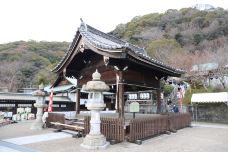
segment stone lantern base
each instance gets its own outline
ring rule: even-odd
[[[80,146],[87,149],[105,149],[109,144],[109,142],[107,142],[105,137],[103,136],[105,135],[100,134],[96,135],[88,134],[84,139],[82,144]]]
[[[45,104],[39,104],[35,103],[34,106],[38,108],[37,109],[36,120],[35,121],[30,128],[32,130],[42,130],[43,128],[43,123],[42,119],[43,113],[43,108],[47,107],[47,105]]]

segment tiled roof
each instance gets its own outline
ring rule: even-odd
[[[80,33],[90,41],[90,42],[98,47],[105,49],[114,49],[112,50],[119,49],[123,49],[128,48],[133,51],[138,52],[145,53],[145,50],[142,48],[138,47],[134,45],[119,39],[115,37],[102,32],[88,25],[86,25],[83,21],[79,29]]]
[[[0,93],[0,101],[5,101],[5,100],[9,101],[7,100],[12,101],[36,101],[37,99],[38,98],[32,95],[33,94],[17,93],[12,93],[8,92],[6,93]],[[64,96],[56,96],[56,94],[53,98],[54,103],[57,102],[71,102],[71,101],[68,97]],[[45,100],[48,101],[49,101],[49,96],[45,96]]]
[[[70,90],[74,88],[76,86],[72,84],[69,85],[65,85],[53,87],[53,91],[54,93],[61,92],[67,92],[65,91]],[[43,89],[49,93],[52,91],[51,86],[48,86]]]
[[[86,24],[82,21],[81,25],[78,30],[74,39],[68,51],[57,66],[55,67],[54,71],[60,67],[63,63],[65,61],[69,58],[70,55],[73,50],[74,45],[75,45],[77,40],[79,37],[79,35],[82,35],[89,43],[98,48],[102,50],[109,50],[113,52],[121,50],[123,51],[126,50],[130,51],[131,53],[132,54],[138,58],[139,58],[144,61],[149,62],[149,64],[155,65],[157,66],[161,66],[161,68],[166,69],[173,72],[181,74],[185,72],[184,71],[180,69],[177,69],[168,65],[166,65],[163,63],[154,59],[147,55],[146,51],[144,49],[129,43],[125,41],[119,39],[113,36],[100,31]]]

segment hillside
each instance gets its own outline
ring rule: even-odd
[[[135,17],[129,22],[125,24],[119,24],[110,34],[145,48],[148,54],[153,57],[168,64],[184,69],[189,72],[191,69],[192,65],[208,62],[216,62],[223,65],[228,63],[228,11],[220,8],[215,8],[207,10],[200,10],[193,8],[184,8],[180,10],[167,10],[164,14],[154,13]],[[19,41],[6,44],[0,44],[0,87],[8,87],[10,91],[14,91],[18,88],[23,87],[35,87],[41,82],[47,84],[51,82],[55,79],[55,74],[50,71],[62,57],[69,46],[69,42],[47,42],[43,41],[39,42],[33,41]]]
[[[200,10],[193,8],[184,8],[180,10],[167,10],[164,14],[154,13],[135,17],[129,22],[125,24],[120,24],[110,33],[117,37],[125,40],[145,48],[148,54],[156,59],[183,69],[189,71],[193,64],[198,64],[208,62],[220,62],[219,64],[223,64],[228,63],[228,16],[228,11],[221,8],[215,8],[207,10]]]
[[[26,87],[36,87],[41,82],[47,84],[51,82],[55,79],[55,74],[51,72],[51,70],[61,58],[63,56],[69,45],[69,42],[50,42],[40,41],[42,42],[30,41],[27,42],[23,41],[14,42],[5,44],[0,44],[0,87],[7,87],[11,91],[16,91],[17,88]]]

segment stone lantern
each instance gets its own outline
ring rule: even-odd
[[[43,125],[42,119],[43,111],[44,108],[48,106],[45,103],[45,92],[43,90],[44,86],[43,88],[43,84],[41,84],[40,86],[39,84],[39,89],[33,92],[32,95],[37,97],[36,102],[34,105],[37,109],[36,119],[34,123],[32,125],[30,129],[39,130],[41,130]]]
[[[105,136],[101,134],[100,127],[101,122],[100,117],[100,111],[104,109],[107,106],[104,104],[103,93],[101,92],[107,91],[109,90],[109,86],[105,84],[106,83],[100,80],[101,76],[99,72],[96,70],[92,75],[92,81],[87,82],[87,84],[83,86],[82,90],[87,91],[89,92],[88,99],[86,106],[88,110],[91,110],[90,130],[89,134],[85,137],[81,146],[88,149],[102,149],[106,148],[109,144],[109,142],[107,142]]]

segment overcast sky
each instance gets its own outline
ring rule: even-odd
[[[80,18],[83,18],[84,22],[104,32],[108,32],[114,29],[118,24],[130,21],[133,17],[150,13],[158,12],[162,13],[169,9],[178,9],[186,7],[190,7],[195,4],[210,4],[216,7],[222,7],[226,9],[228,8],[228,0],[0,0],[0,43],[4,43],[21,40],[35,40],[39,41],[43,40],[50,41],[66,41],[71,42],[80,23]]]

